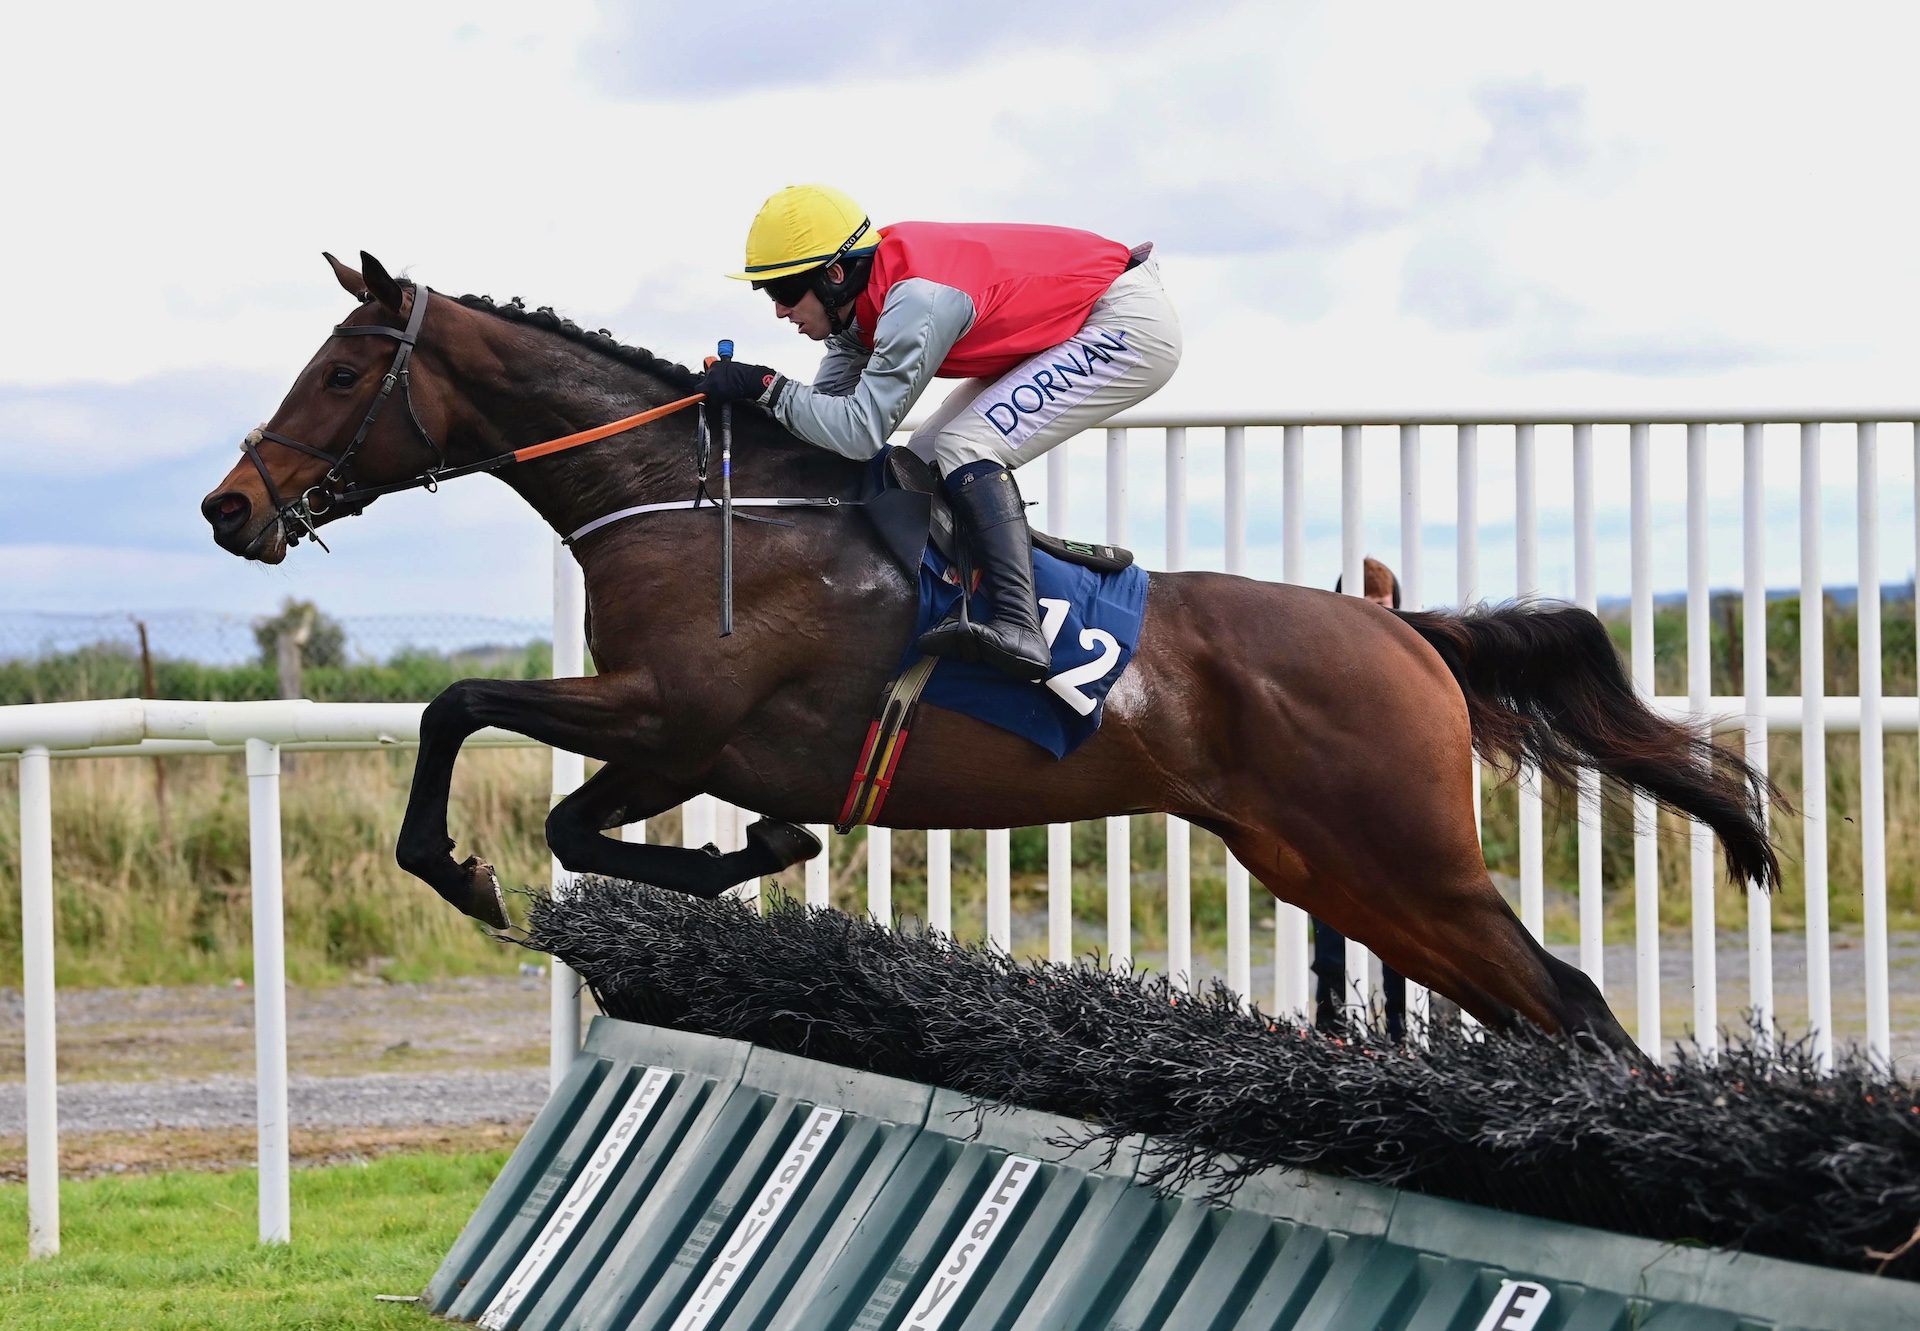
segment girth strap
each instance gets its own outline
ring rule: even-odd
[[[708,498],[696,498],[689,500],[660,502],[629,507],[605,515],[582,526],[563,539],[564,544],[571,544],[599,529],[626,518],[662,511],[699,509],[711,509],[718,513],[721,507],[718,502]],[[794,508],[834,508],[859,506],[859,500],[846,500],[835,497],[764,497],[760,498],[733,498],[733,507]]]
[[[853,827],[873,821],[881,811],[908,739],[912,719],[938,658],[923,655],[912,667],[890,681],[881,694],[877,714],[870,725],[846,800],[834,827],[837,833],[845,836]]]

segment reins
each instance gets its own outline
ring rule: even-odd
[[[357,512],[376,497],[416,489],[436,490],[442,482],[548,456],[634,429],[703,402],[705,394],[693,394],[615,421],[458,466],[445,465],[445,451],[424,428],[411,401],[410,364],[432,292],[424,285],[416,285],[404,329],[385,325],[335,326],[334,335],[387,336],[399,343],[376,396],[345,449],[336,454],[260,426],[247,435],[240,446],[259,473],[282,524],[298,523],[298,530],[288,529],[289,544],[306,534],[326,549],[313,520],[344,506]],[[430,449],[437,464],[406,480],[378,485],[354,484],[351,475],[351,463],[396,386],[400,388],[414,434]],[[283,498],[259,454],[259,445],[271,442],[329,463],[327,475],[291,501]]]
[[[704,401],[704,394],[695,394],[612,422],[459,466],[434,468],[408,480],[381,485],[357,485],[335,495],[327,509],[311,509],[317,516],[337,504],[371,500],[388,494],[421,488],[434,491],[442,481],[501,470],[510,465],[533,460],[610,437],[673,414]]]
[[[334,326],[335,335],[390,336],[399,344],[379,391],[347,447],[338,455],[259,426],[248,434],[240,446],[260,474],[291,546],[307,535],[326,550],[314,520],[340,509],[358,512],[375,498],[419,488],[434,492],[442,482],[539,459],[630,431],[706,401],[700,392],[600,425],[462,465],[446,466],[445,453],[420,422],[411,400],[409,364],[431,294],[425,285],[417,285],[404,329],[385,325]],[[351,481],[351,462],[397,385],[413,429],[439,463],[406,480],[365,486]],[[329,463],[329,470],[321,480],[290,501],[281,496],[258,451],[262,442],[272,442]],[[697,488],[694,499],[632,506],[593,520],[562,539],[568,544],[623,518],[659,511],[724,507],[707,493],[708,442],[705,413],[700,414],[696,456]],[[724,508],[743,507],[835,507],[859,502],[834,498],[730,498]]]

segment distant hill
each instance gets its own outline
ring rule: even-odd
[[[1911,580],[1893,584],[1881,584],[1882,603],[1898,604],[1913,601],[1915,594],[1915,584]],[[1837,606],[1851,607],[1857,602],[1858,594],[1856,585],[1828,585],[1823,589],[1827,598]],[[1631,596],[1599,597],[1598,610],[1604,615],[1631,610]],[[1656,607],[1667,608],[1686,605],[1685,591],[1657,592],[1653,599]],[[1801,589],[1795,587],[1769,588],[1766,593],[1767,601],[1798,599]],[[1709,601],[1727,597],[1741,597],[1743,588],[1715,587],[1709,590]]]

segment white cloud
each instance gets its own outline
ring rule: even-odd
[[[693,23],[684,7],[653,0],[603,4],[600,22],[583,44],[583,62],[610,93],[656,101],[681,97],[724,98],[755,90],[838,86],[907,72],[944,74],[1000,56],[1050,47],[1063,38],[1076,49],[1119,49],[1155,40],[1164,28],[1192,23],[1199,12],[1226,7],[1216,0],[1171,7],[1148,0],[1108,0],[1076,21],[1036,20],[1032,8],[1019,0],[975,0],[967,5],[887,6],[856,0],[813,0],[801,7],[782,0],[743,0],[707,10]],[[937,55],[937,69],[929,71],[929,54]]]
[[[762,197],[794,179],[834,180],[883,218],[1043,219],[1156,242],[1187,331],[1187,361],[1156,407],[1207,408],[1884,403],[1910,397],[1920,288],[1908,70],[1920,13],[1893,7],[1684,6],[1261,6],[1085,11],[1096,32],[1021,27],[1003,8],[822,10],[734,8],[729,19],[584,0],[415,7],[347,0],[320,14],[249,3],[163,8],[30,6],[11,18],[0,74],[8,187],[9,318],[0,332],[0,478],[86,476],[127,511],[152,481],[118,460],[193,459],[265,415],[346,304],[317,255],[367,250],[445,290],[518,294],[686,362],[729,334],[745,355],[806,374],[816,354],[769,320],[764,302],[722,278]],[[358,557],[289,563],[286,588],[399,603],[413,577],[421,594],[543,597],[544,534],[494,487],[423,511],[386,503],[342,533],[398,562],[391,576]],[[415,525],[531,533],[492,583],[441,581],[398,554]],[[206,588],[252,587],[238,565],[209,553]],[[149,601],[145,565],[121,554],[121,596]],[[203,539],[192,505],[171,492],[182,541]],[[64,595],[52,572],[6,597]]]
[[[251,425],[249,410],[265,415],[277,390],[263,375],[217,370],[201,370],[148,377],[131,383],[78,382],[29,387],[0,384],[0,477],[17,476],[110,478],[116,473],[139,471],[164,462],[205,452],[211,444],[224,441],[233,446]]]

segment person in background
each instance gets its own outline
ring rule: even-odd
[[[748,231],[744,270],[730,274],[770,296],[773,314],[827,348],[813,384],[796,382],[765,366],[722,361],[709,368],[702,387],[709,402],[755,402],[806,443],[861,461],[877,455],[934,378],[964,379],[914,433],[907,447],[936,466],[983,581],[990,615],[935,625],[916,644],[928,655],[984,664],[1020,679],[1038,680],[1050,672],[1050,648],[1041,631],[1025,507],[1011,470],[1153,393],[1168,381],[1179,362],[1183,337],[1148,244],[1130,245],[1084,231],[1043,225],[907,222],[876,228],[852,198],[827,186],[787,187],[767,200]]]
[[[1313,956],[1311,966],[1316,978],[1315,1005],[1315,1026],[1323,1032],[1338,1033],[1345,1029],[1345,1009],[1358,1000],[1347,988],[1344,935],[1322,920],[1312,920]],[[1401,589],[1396,575],[1382,562],[1369,556],[1364,560],[1363,593],[1367,600],[1396,610],[1401,607]],[[1383,991],[1388,1032],[1392,1041],[1401,1042],[1405,1036],[1406,978],[1383,964]],[[1342,591],[1342,581],[1337,579],[1333,590]]]

